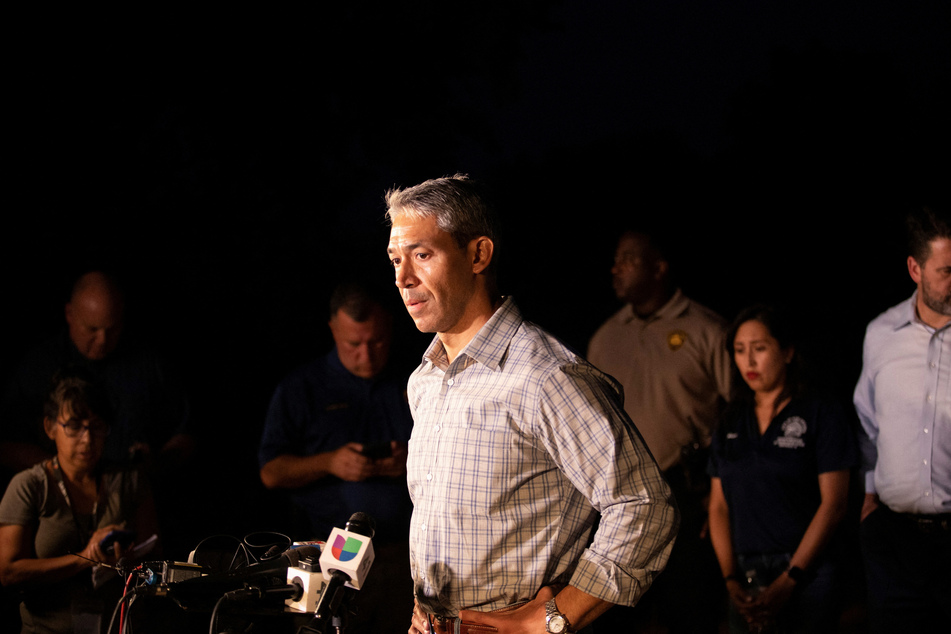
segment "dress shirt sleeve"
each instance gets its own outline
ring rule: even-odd
[[[549,378],[540,402],[537,433],[556,464],[573,486],[602,517],[590,547],[583,553],[571,580],[573,587],[610,602],[633,606],[667,562],[678,520],[670,490],[643,441],[624,411],[618,394],[619,388],[605,375],[586,363],[565,366]]]
[[[877,461],[877,450],[876,445],[878,434],[878,425],[875,419],[874,402],[874,381],[872,373],[868,338],[867,334],[863,352],[863,367],[853,395],[853,400],[857,414],[861,424],[861,429],[858,435],[859,448],[861,453],[861,469],[865,476],[865,493],[876,493],[874,481],[874,471]]]

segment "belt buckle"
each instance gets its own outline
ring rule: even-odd
[[[930,534],[943,532],[948,530],[949,523],[946,518],[936,517],[921,517],[917,520],[920,531]]]
[[[445,631],[451,634],[460,634],[461,628],[461,619],[450,617],[443,617],[432,614],[427,614],[431,632]],[[439,627],[437,630],[437,623]]]

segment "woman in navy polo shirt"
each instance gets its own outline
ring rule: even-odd
[[[709,520],[711,537],[727,587],[731,605],[730,631],[834,632],[838,615],[834,587],[836,564],[827,547],[846,512],[850,469],[857,460],[856,444],[843,409],[803,394],[796,351],[782,316],[771,308],[759,306],[743,310],[731,328],[728,341],[740,379],[733,381],[739,392],[713,438],[710,469],[712,480]]]

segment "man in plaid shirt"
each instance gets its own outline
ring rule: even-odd
[[[491,211],[479,185],[463,176],[433,180],[386,195],[391,231],[388,251],[405,306],[420,330],[437,334],[409,383],[409,400],[415,423],[409,449],[408,478],[414,509],[410,538],[416,601],[409,634],[436,632],[564,633],[583,629],[614,604],[634,605],[667,561],[678,519],[670,492],[648,450],[624,411],[620,386],[541,329],[523,320],[513,300],[498,295],[493,257],[497,240]]]

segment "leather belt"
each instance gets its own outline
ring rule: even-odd
[[[487,634],[498,632],[497,628],[488,625],[470,622],[461,620],[457,617],[442,617],[432,614],[428,615],[432,632],[436,634]],[[525,604],[525,602],[520,602],[515,604],[492,611],[495,612],[504,612],[516,609]]]
[[[495,627],[462,621],[458,618],[454,617],[441,617],[433,615],[429,615],[431,631],[437,634],[482,634],[493,633],[498,631]]]
[[[929,514],[921,514],[898,512],[893,510],[886,505],[882,504],[879,508],[883,509],[886,513],[912,527],[921,533],[926,534],[932,534],[947,533],[951,532],[951,513]]]
[[[951,532],[951,514],[923,515],[917,514],[899,513],[898,515],[914,523],[919,531],[926,533],[944,533]]]

